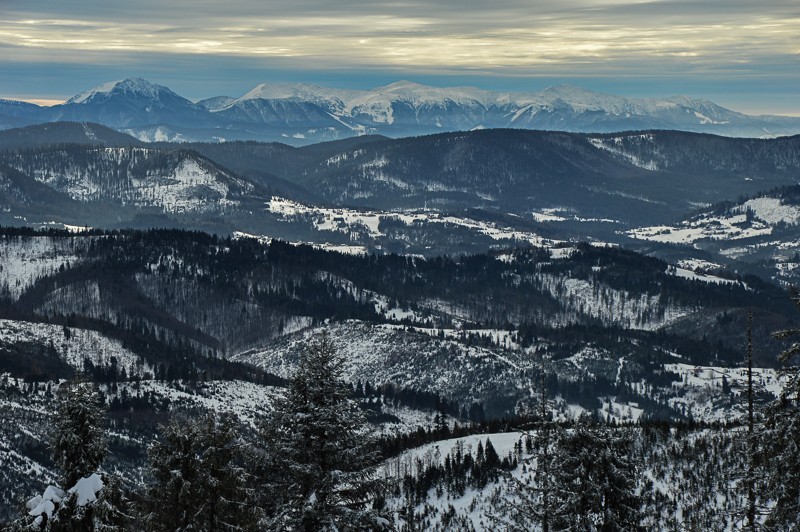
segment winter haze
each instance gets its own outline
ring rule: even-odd
[[[800,529],[800,293],[800,7],[797,2],[568,0],[563,2],[406,1],[136,2],[4,0],[0,10],[0,529],[15,531],[543,531],[790,531]]]

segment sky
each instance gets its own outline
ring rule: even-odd
[[[55,103],[103,82],[138,76],[168,87],[193,100],[219,95],[238,97],[262,82],[303,82],[332,87],[369,89],[403,79],[440,87],[469,85],[491,90],[525,92],[565,83],[630,97],[664,97],[679,94],[708,99],[741,112],[800,115],[800,0],[556,0],[386,0],[0,0],[0,98],[21,99],[43,103]]]

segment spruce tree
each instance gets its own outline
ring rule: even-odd
[[[243,468],[241,448],[235,422],[231,417],[210,414],[196,421],[173,419],[162,431],[159,440],[149,448],[151,474],[155,482],[149,489],[145,504],[144,523],[149,531],[189,531],[246,530],[254,527],[255,519],[249,486],[249,476]]]
[[[26,515],[12,524],[11,530],[38,530],[54,532],[91,531],[126,531],[131,523],[131,517],[128,513],[128,503],[117,479],[112,475],[99,473],[99,468],[107,452],[106,440],[104,430],[105,407],[96,385],[82,377],[65,382],[58,387],[57,402],[50,442],[54,462],[60,470],[60,487],[50,486],[43,494],[30,500],[26,508]],[[41,503],[50,506],[50,510],[43,513],[36,510],[45,508]]]
[[[506,474],[513,496],[497,501],[495,511],[486,517],[499,528],[510,531],[525,532],[533,529],[534,525],[538,525],[543,532],[549,532],[556,501],[553,500],[551,470],[555,467],[553,453],[554,441],[559,439],[560,426],[552,422],[548,407],[546,380],[544,368],[542,364],[539,404],[531,407],[529,413],[538,417],[537,430],[527,433],[524,438],[528,452],[535,455],[535,465],[530,457],[523,460],[523,471],[527,470],[528,466],[533,467],[533,475],[528,481],[510,474]],[[492,453],[497,456],[492,446]],[[490,443],[487,438],[487,449]]]
[[[640,521],[640,506],[636,491],[636,468],[630,457],[630,441],[625,435],[617,434],[618,430],[581,425],[570,431],[564,431],[558,444],[553,466],[553,498],[555,502],[552,516],[554,528],[558,530],[571,530],[612,532],[636,529]]]
[[[786,379],[786,383],[780,397],[769,409],[764,431],[764,446],[762,450],[765,462],[771,465],[769,475],[769,495],[775,504],[765,523],[769,529],[784,530],[800,530],[800,365],[797,360],[800,356],[800,328],[779,331],[773,334],[778,339],[792,342],[779,356],[779,360],[783,365],[782,372]],[[800,293],[795,290],[792,294],[792,300],[800,310]]]
[[[343,358],[337,353],[329,336],[322,334],[306,346],[300,357],[299,364],[285,396],[276,401],[273,411],[261,428],[264,445],[262,468],[266,513],[262,526],[270,530],[298,530],[313,531],[376,528],[379,523],[388,523],[374,511],[373,504],[380,496],[381,483],[375,478],[374,469],[378,455],[367,434],[365,417],[348,398],[351,389],[343,383]]]
[[[105,411],[104,404],[95,384],[82,378],[60,384],[58,391],[58,401],[51,434],[51,445],[53,460],[61,473],[61,485],[67,488],[72,487],[80,479],[97,471],[107,453],[107,445],[104,431]]]

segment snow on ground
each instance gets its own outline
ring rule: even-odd
[[[555,298],[563,302],[570,313],[575,312],[628,328],[650,330],[662,327],[690,313],[690,309],[662,305],[659,295],[633,294],[626,291],[613,289],[591,280],[568,278],[546,274],[541,275],[542,287]]]
[[[192,158],[186,158],[173,170],[163,175],[148,175],[143,178],[131,178],[131,184],[135,187],[126,194],[128,200],[139,205],[157,205],[161,207],[167,212],[188,212],[198,210],[202,210],[211,204],[221,207],[234,206],[237,202],[227,199],[229,192],[229,187],[217,174],[208,170]]]
[[[712,262],[701,259],[691,258],[693,259],[682,259],[677,262],[678,266],[693,271],[698,269],[705,270],[714,269],[718,269],[722,267],[719,263]]]
[[[532,212],[531,214],[534,220],[538,222],[560,222],[565,221],[568,219],[560,215],[556,214],[560,210],[556,209],[542,209],[542,212]]]
[[[665,370],[679,374],[682,382],[672,383],[673,388],[681,388],[681,393],[667,398],[667,402],[672,408],[698,420],[710,422],[717,421],[744,420],[746,415],[746,401],[741,396],[746,393],[747,383],[747,370],[743,368],[730,368],[711,366],[696,366],[680,364],[665,364]],[[758,392],[777,396],[783,387],[782,381],[774,369],[754,368],[754,389]],[[723,376],[730,388],[730,394],[723,393]]]
[[[308,243],[308,244],[318,249],[336,252],[348,255],[366,255],[367,251],[366,247],[359,245],[349,245],[341,244],[321,243],[323,244]]]
[[[367,248],[360,245],[354,245],[342,244],[303,242],[296,241],[294,242],[287,242],[292,245],[306,245],[311,246],[317,249],[351,255],[367,255]],[[269,244],[273,237],[262,235],[256,235],[239,231],[233,232],[233,239],[248,238],[257,240],[263,244]]]
[[[679,374],[685,386],[704,388],[714,387],[721,388],[723,376],[732,389],[741,391],[747,389],[747,368],[730,368],[714,366],[696,366],[680,363],[675,364],[665,364],[664,370]],[[782,380],[776,370],[767,368],[753,368],[753,375],[754,389],[768,392],[775,396],[779,395],[783,387]]]
[[[511,351],[467,345],[447,338],[431,338],[423,334],[355,321],[347,321],[308,329],[295,334],[278,338],[259,348],[234,355],[233,360],[251,363],[280,376],[290,376],[301,351],[308,342],[322,331],[327,331],[338,353],[345,358],[344,376],[347,381],[367,380],[373,383],[393,383],[397,386],[422,390],[435,390],[445,396],[457,398],[463,404],[469,404],[473,401],[483,402],[488,396],[496,396],[497,382],[504,382],[508,393],[527,393],[527,389],[520,388],[519,368],[526,363],[522,354]]]
[[[658,226],[635,228],[625,233],[632,238],[669,243],[692,243],[699,240],[737,240],[772,234],[775,225],[782,222],[791,225],[800,225],[800,207],[793,205],[784,205],[779,198],[759,197],[747,201],[735,207],[726,215],[703,214],[691,220],[684,221],[674,226]],[[752,215],[748,221],[748,213]]]
[[[452,453],[459,445],[464,453],[470,453],[474,454],[479,441],[485,446],[487,439],[491,440],[493,447],[501,459],[514,451],[514,446],[525,438],[525,433],[519,432],[507,432],[504,433],[481,434],[439,441],[421,446],[407,451],[385,462],[382,469],[386,477],[393,478],[400,478],[407,474],[415,475],[419,472],[417,467],[420,462],[424,468],[432,464],[443,465],[446,457]]]
[[[418,223],[448,224],[463,227],[496,240],[512,240],[526,242],[538,246],[551,245],[555,242],[541,237],[534,233],[521,231],[487,222],[452,216],[443,215],[435,212],[412,212],[408,213],[349,209],[345,208],[327,208],[310,206],[278,197],[273,197],[267,204],[268,210],[285,218],[308,217],[312,219],[315,228],[320,231],[329,231],[350,234],[354,231],[362,231],[372,238],[384,236],[379,224],[383,220],[400,221],[407,225]]]
[[[375,311],[379,314],[383,315],[386,319],[397,322],[404,321],[409,321],[413,323],[423,323],[425,318],[415,311],[408,308],[400,308],[395,303],[390,301],[388,297],[375,293],[371,293],[371,298],[375,306]]]
[[[419,467],[424,468],[433,464],[443,464],[446,456],[450,455],[460,449],[462,453],[472,453],[474,457],[479,441],[485,446],[488,438],[501,459],[514,451],[514,446],[520,442],[524,450],[525,433],[520,432],[510,432],[475,435],[439,441],[406,451],[399,456],[386,461],[378,473],[389,479],[398,479],[407,474],[416,475]],[[512,490],[516,485],[514,480],[501,475],[496,482],[490,482],[483,490],[468,486],[463,495],[448,493],[437,495],[435,489],[429,490],[427,503],[438,507],[442,510],[428,516],[427,527],[441,526],[444,513],[451,507],[456,515],[467,518],[475,530],[482,531],[497,530],[497,523],[492,522],[491,516],[496,516],[497,508],[490,500],[493,495],[501,494],[501,497],[513,500]],[[529,466],[525,472],[521,466],[511,472],[511,478],[528,482],[534,469]],[[405,506],[405,500],[401,499],[389,499],[389,507],[400,508]],[[395,523],[400,526],[403,522],[399,515],[395,515]],[[414,508],[418,512],[423,511],[423,503]],[[531,458],[524,454],[522,458]],[[452,529],[444,526],[445,530]]]
[[[748,223],[746,214],[736,214],[729,216],[715,216],[707,215],[688,221],[682,222],[676,226],[656,226],[636,228],[625,232],[630,238],[666,243],[692,243],[703,239],[716,240],[736,240],[772,234],[773,228],[763,221],[753,220]]]
[[[737,212],[741,212],[752,211],[755,217],[771,225],[774,225],[781,222],[791,225],[796,225],[800,224],[800,207],[793,205],[784,205],[780,199],[768,197],[759,197],[747,201],[736,209]]]
[[[517,343],[516,332],[498,329],[440,328],[422,327],[414,326],[414,332],[425,334],[432,337],[439,337],[456,340],[464,340],[469,336],[473,335],[488,339],[493,344],[508,350],[520,351],[523,348]],[[393,324],[381,324],[376,327],[388,329],[401,329],[406,327],[405,325]]]
[[[658,164],[654,161],[644,161],[634,154],[624,151],[624,141],[632,137],[620,137],[604,138],[592,138],[588,139],[591,144],[597,148],[607,151],[618,156],[624,160],[637,167],[652,171],[659,170]],[[653,141],[653,134],[643,134],[639,137],[646,141]]]
[[[173,383],[166,381],[146,380],[139,383],[119,383],[120,390],[125,387],[130,395],[135,396],[149,392],[156,396],[169,399],[171,405],[189,409],[198,408],[202,411],[208,411],[233,414],[243,421],[254,427],[258,419],[270,411],[275,398],[281,393],[281,389],[238,380],[228,381],[211,381],[184,386],[179,383]]]
[[[65,334],[65,328],[58,325],[12,320],[0,319],[0,345],[7,348],[16,344],[28,344],[53,348],[60,358],[76,369],[83,369],[85,356],[89,358],[96,364],[109,365],[112,357],[116,358],[119,368],[125,368],[130,375],[130,368],[138,368],[142,371],[151,371],[148,365],[139,359],[137,355],[122,345],[121,341],[104,336],[99,332],[71,327],[66,327],[69,337]]]
[[[738,285],[747,286],[739,281],[720,277],[713,275],[680,267],[668,267],[665,273],[689,280],[697,280],[709,283]]]
[[[609,421],[622,422],[637,422],[645,410],[639,408],[638,404],[629,402],[623,403],[618,402],[614,399],[610,400],[602,403],[600,410],[600,414],[601,418]]]
[[[568,258],[572,256],[578,249],[575,247],[570,246],[568,247],[561,247],[551,248],[550,251],[551,258],[555,259]]]
[[[85,168],[77,163],[55,170],[46,167],[31,169],[31,174],[36,180],[64,192],[77,201],[90,201],[109,196],[121,199],[122,203],[143,206],[159,206],[166,212],[180,212],[203,211],[234,206],[239,202],[228,199],[231,182],[246,191],[254,190],[251,184],[209,167],[193,156],[186,156],[173,168],[148,169],[144,175],[130,174],[120,189],[110,190],[108,184],[103,182],[104,177],[92,168]],[[146,148],[111,147],[95,150],[97,156],[113,161],[124,167],[134,166],[150,158],[153,151]]]
[[[37,236],[33,237],[19,236],[0,236],[0,293],[6,289],[13,299],[17,299],[23,292],[40,278],[54,274],[63,266],[74,265],[84,260],[86,255],[82,250],[82,245],[88,245],[89,239],[80,238]]]

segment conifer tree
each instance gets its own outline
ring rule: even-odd
[[[385,521],[373,510],[373,502],[379,497],[381,484],[375,477],[374,469],[378,456],[366,433],[364,415],[348,399],[350,388],[343,383],[343,358],[337,354],[330,338],[324,333],[305,347],[286,395],[277,401],[273,412],[262,426],[261,433],[265,444],[263,458],[264,493],[268,499],[265,503],[267,513],[262,524],[264,529],[317,531],[374,528]]]
[[[151,469],[155,484],[150,487],[143,519],[148,530],[159,531],[188,531],[247,530],[255,525],[255,516],[248,487],[248,476],[241,464],[241,449],[235,423],[231,417],[210,415],[198,421],[181,421],[174,419],[163,429],[159,439],[149,450]]]
[[[783,530],[797,530],[800,526],[800,362],[800,328],[779,331],[773,334],[778,339],[792,342],[779,356],[779,360],[783,365],[782,372],[787,379],[781,395],[775,403],[770,407],[764,430],[764,446],[762,450],[766,463],[770,464],[769,481],[770,498],[776,502],[765,523],[769,529]],[[800,292],[793,290],[792,300],[800,310]]]
[[[553,442],[558,439],[560,426],[552,422],[548,408],[546,378],[542,363],[539,404],[532,407],[529,413],[538,416],[537,431],[525,435],[526,447],[530,446],[530,452],[536,454],[535,472],[530,484],[512,475],[508,475],[514,490],[515,498],[500,501],[498,505],[499,512],[487,516],[493,523],[505,530],[519,532],[527,532],[538,524],[543,532],[549,532],[552,520],[555,503],[552,494],[551,469],[555,467],[552,452]],[[491,453],[497,456],[492,446]],[[487,438],[487,449],[491,443]],[[530,464],[530,460],[526,460],[527,464],[523,468]],[[488,449],[485,453],[488,460]],[[536,445],[534,450],[534,440]]]
[[[131,525],[131,517],[128,513],[128,502],[116,478],[112,475],[99,473],[99,468],[107,452],[107,445],[104,430],[105,407],[96,385],[82,377],[59,385],[50,443],[54,461],[60,470],[60,486],[49,486],[42,495],[35,497],[28,502],[25,516],[12,524],[11,530],[37,530],[53,532],[92,531],[124,531]]]
[[[554,457],[554,465],[551,469],[554,478],[553,487],[554,510],[552,515],[554,528],[560,530],[602,531],[607,532],[636,529],[640,521],[640,505],[636,493],[635,466],[630,457],[630,442],[615,430],[591,427],[582,424],[570,431],[564,431],[557,447],[557,453]]]
[[[58,387],[58,401],[51,436],[51,446],[53,459],[61,473],[61,486],[71,487],[80,479],[97,471],[107,453],[107,445],[104,431],[105,411],[102,398],[99,394],[96,385],[82,378],[67,382]]]

